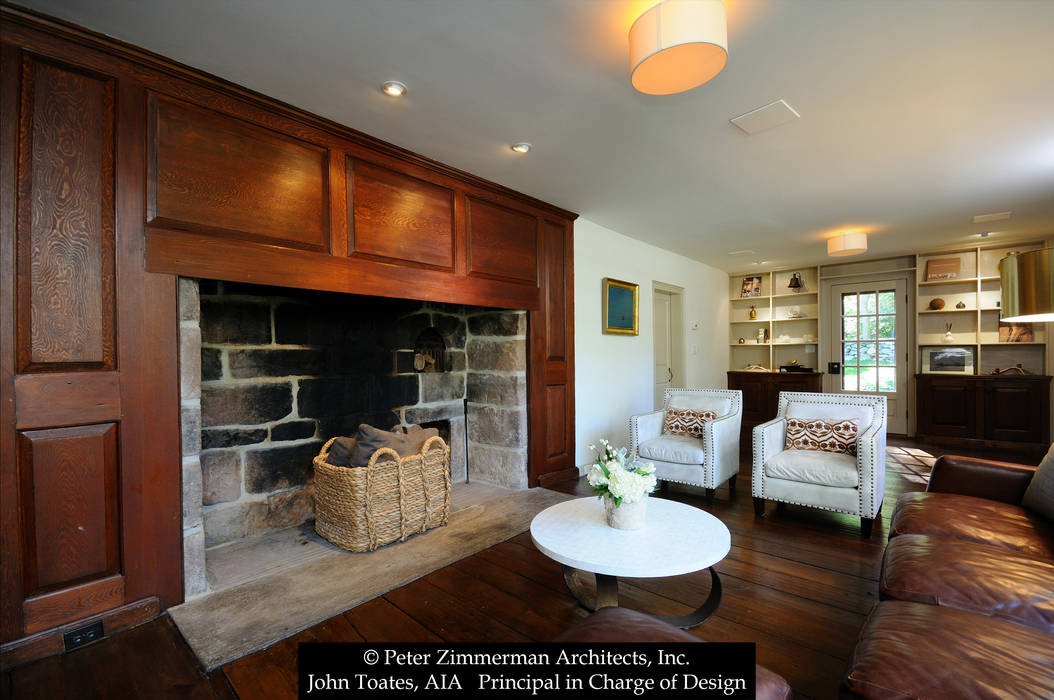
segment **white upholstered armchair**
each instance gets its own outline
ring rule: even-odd
[[[657,479],[705,487],[708,498],[712,498],[717,487],[727,481],[732,494],[735,490],[735,480],[739,470],[739,444],[742,413],[742,393],[736,390],[685,389],[666,389],[663,409],[630,417],[630,456],[655,464]],[[700,437],[677,434],[663,434],[665,412],[671,408],[698,411],[712,411],[717,417],[704,423]]]
[[[764,514],[766,500],[803,505],[860,516],[862,536],[870,537],[874,519],[879,517],[884,493],[886,437],[886,396],[780,392],[777,418],[754,427],[752,487],[755,511],[759,516]],[[850,420],[856,422],[855,455],[812,449],[794,449],[787,445],[788,420],[798,419],[798,424],[811,421],[842,422]]]

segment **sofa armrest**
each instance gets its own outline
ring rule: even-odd
[[[785,449],[786,418],[779,417],[759,425],[753,428],[752,440],[753,448],[752,491],[754,497],[764,498],[764,465],[767,460]]]
[[[926,491],[957,494],[982,498],[1019,505],[1037,467],[970,457],[945,455],[938,458],[934,465]]]
[[[857,462],[860,479],[862,517],[873,518],[878,517],[885,492],[886,452],[886,427],[884,421],[873,425],[858,437],[857,452]]]
[[[643,442],[661,435],[663,422],[664,410],[658,410],[643,414],[630,416],[630,440],[629,455],[632,459],[637,457],[637,448]]]

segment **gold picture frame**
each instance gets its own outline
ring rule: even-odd
[[[608,334],[633,335],[639,335],[638,315],[639,301],[639,285],[611,278],[603,278],[603,312],[602,317],[603,333]]]

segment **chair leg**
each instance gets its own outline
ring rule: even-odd
[[[762,498],[754,497],[753,499],[754,511],[756,516],[761,517],[765,515],[766,500]]]
[[[861,517],[861,536],[866,539],[870,539],[871,537],[874,523],[874,519]]]
[[[734,497],[736,493],[736,489],[737,475],[734,475],[729,479],[728,484],[730,497]]]
[[[706,500],[707,504],[712,505],[714,500],[714,497],[716,489],[710,488],[705,489],[706,496]]]

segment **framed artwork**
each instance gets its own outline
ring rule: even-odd
[[[610,334],[638,335],[638,295],[639,285],[610,278],[603,278],[603,333]]]
[[[935,346],[922,348],[922,373],[969,375],[974,374],[974,348],[962,346]]]
[[[961,269],[961,259],[958,257],[950,257],[948,258],[935,258],[927,261],[926,272],[926,281],[932,281],[947,280],[958,279]]]
[[[762,281],[762,276],[748,276],[744,277],[741,289],[741,297],[761,297]]]
[[[1010,322],[1006,322],[1000,321],[998,329],[998,341],[1002,343],[1024,343],[1033,342],[1034,337],[1032,323]]]

